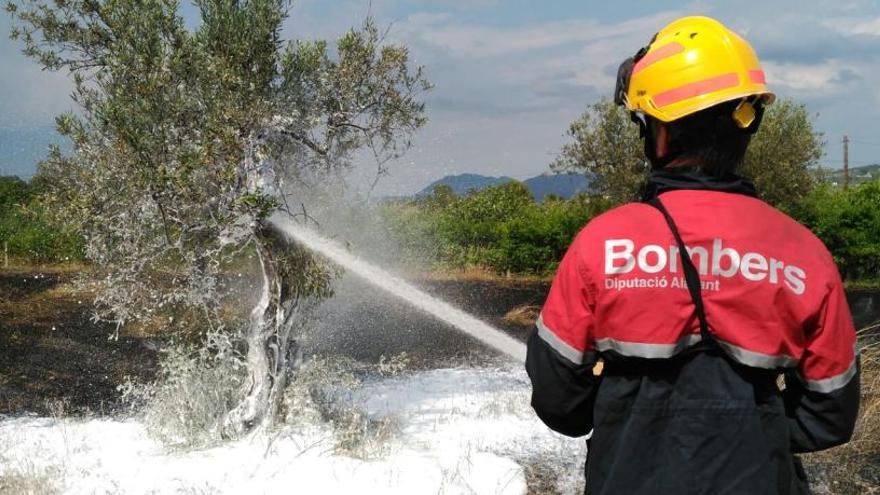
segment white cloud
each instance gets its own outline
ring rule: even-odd
[[[431,99],[446,110],[458,109],[464,119],[487,112],[514,114],[549,108],[580,108],[599,95],[610,95],[619,63],[648,41],[655,32],[678,14],[674,12],[664,12],[617,23],[601,23],[592,19],[578,19],[556,22],[535,23],[506,28],[460,21],[451,15],[434,13],[412,15],[396,25],[393,34],[395,40],[407,44],[418,62],[426,64],[437,85]],[[569,123],[560,122],[560,129]]]
[[[767,75],[768,84],[772,87],[781,86],[800,93],[813,94],[817,95],[839,93],[849,84],[848,80],[860,74],[861,70],[856,64],[847,62],[837,59],[831,59],[820,63],[810,64],[787,62],[777,62],[769,61],[762,64]]]
[[[454,8],[463,9],[486,8],[495,6],[501,3],[500,0],[404,0],[404,3],[425,4],[437,4],[446,5]]]
[[[855,34],[862,34],[876,36],[880,36],[880,17],[878,17],[873,19],[858,23],[853,27],[852,32]]]
[[[880,37],[880,16],[872,18],[858,17],[851,17],[832,19],[826,22],[826,25],[845,36],[863,35]]]
[[[574,85],[593,88],[610,94],[615,84],[617,69],[620,63],[628,56],[634,54],[642,42],[640,37],[630,35],[630,36],[599,40],[584,47],[578,56],[570,60],[560,59],[556,62],[561,70],[574,67],[574,73],[565,80]]]
[[[487,25],[455,22],[450,16],[420,15],[409,17],[400,29],[409,36],[416,38],[427,44],[447,51],[457,56],[476,58],[487,58],[504,56],[576,43],[588,43],[605,38],[638,35],[646,41],[666,22],[675,17],[675,13],[665,12],[658,14],[634,19],[615,24],[603,24],[591,19],[582,19],[550,22],[519,27],[503,28]]]

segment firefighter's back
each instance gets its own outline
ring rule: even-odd
[[[647,204],[632,204],[612,211],[588,225],[575,242],[591,292],[590,308],[595,318],[593,345],[605,361],[604,375],[595,400],[594,425],[587,479],[590,493],[800,493],[807,490],[791,452],[788,423],[777,380],[782,370],[797,370],[838,275],[827,249],[808,230],[762,201],[746,195],[709,191],[681,190],[661,195],[661,199],[676,223],[701,279],[701,291],[712,341],[701,340],[698,320],[684,277],[676,241],[659,211]],[[807,371],[818,381],[845,375],[854,358],[851,348],[841,348],[832,342],[822,348],[840,358]]]

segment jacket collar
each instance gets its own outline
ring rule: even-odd
[[[670,169],[664,169],[652,171],[649,178],[642,188],[642,202],[655,198],[665,192],[676,190],[702,190],[715,191],[739,194],[754,197],[758,196],[753,184],[748,180],[733,173],[721,178],[708,175],[698,170],[688,168],[680,170]]]

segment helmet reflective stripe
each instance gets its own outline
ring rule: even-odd
[[[659,107],[663,107],[680,101],[686,99],[700,96],[724,89],[737,86],[739,83],[739,76],[735,73],[729,73],[723,75],[691,83],[657,94],[654,98],[654,103]]]
[[[633,74],[636,74],[654,63],[666,58],[682,52],[685,50],[684,46],[677,42],[673,42],[651,51],[636,63],[633,69]]]
[[[766,84],[765,74],[764,74],[763,70],[750,70],[749,75],[750,81],[757,84]]]

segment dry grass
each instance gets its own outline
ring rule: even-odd
[[[65,470],[60,463],[52,463],[45,465],[38,465],[30,459],[16,459],[5,455],[14,446],[3,443],[0,447],[0,495],[53,495],[63,493]]]
[[[875,346],[862,354],[863,363],[862,382],[862,398],[860,423],[855,436],[851,443],[854,451],[861,454],[874,456],[880,460],[880,347]]]
[[[545,462],[539,463],[527,463],[522,467],[525,475],[528,495],[559,495],[560,491],[557,485],[557,473]]]
[[[826,493],[838,495],[861,494],[880,494],[880,332],[877,325],[864,329],[860,332],[862,352],[861,386],[862,390],[860,414],[852,440],[843,446],[803,457],[816,493]]]
[[[372,460],[382,458],[391,451],[390,441],[399,434],[400,427],[396,418],[389,416],[374,418],[363,412],[353,409],[337,409],[332,410],[331,423],[334,429],[335,441],[334,449],[336,453],[363,460]]]
[[[0,495],[53,495],[62,493],[60,486],[59,475],[53,470],[39,470],[32,467],[0,474]]]
[[[536,305],[519,305],[507,312],[502,318],[504,322],[515,325],[522,326],[526,326],[530,327],[534,325],[537,319],[541,309],[541,307]]]
[[[548,282],[552,281],[552,274],[548,275],[538,275],[518,274],[508,273],[503,275],[485,268],[475,267],[461,269],[437,269],[426,273],[422,272],[418,273],[406,274],[409,278],[433,281],[469,281],[492,282],[502,283],[526,281],[527,282]]]
[[[36,264],[22,261],[17,262],[10,257],[10,263],[8,267],[4,267],[0,266],[0,273],[7,274],[19,274],[32,275],[36,273],[55,274],[77,274],[89,270],[89,266],[85,264],[77,262],[58,264]]]
[[[554,453],[537,454],[518,461],[524,472],[528,495],[566,495],[583,493],[584,487],[584,475],[583,452],[573,455],[565,449],[561,449]]]
[[[227,334],[208,332],[200,344],[192,346],[180,343],[166,345],[162,352],[157,380],[150,382],[126,381],[120,387],[123,402],[129,405],[131,411],[139,415],[149,434],[169,447],[180,448],[199,448],[213,445],[222,441],[221,432],[224,418],[240,399],[241,386],[246,378],[242,360],[233,352],[234,342]]]
[[[409,371],[410,358],[405,353],[387,358],[383,356],[377,365],[369,365],[336,356],[315,356],[292,377],[285,392],[283,407],[284,423],[295,426],[312,423],[325,423],[332,427],[335,453],[363,460],[374,460],[386,456],[392,449],[392,441],[400,432],[399,418],[393,415],[372,416],[348,400],[351,394],[362,385],[362,378],[369,376],[396,376]]]

